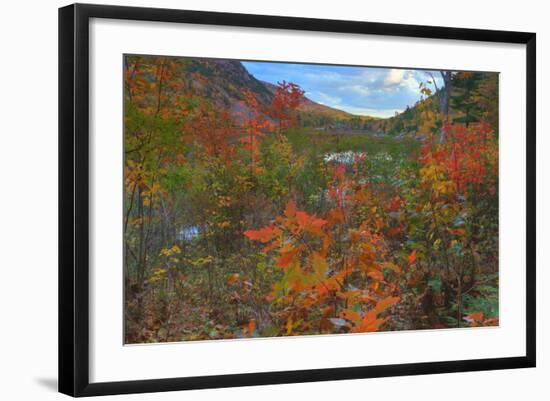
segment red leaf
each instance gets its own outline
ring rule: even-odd
[[[292,251],[288,252],[286,252],[281,254],[281,256],[277,258],[277,266],[283,268],[287,268],[291,264],[294,259],[296,252]]]
[[[320,227],[328,223],[326,222],[328,221],[318,218],[313,218],[311,221],[311,225],[316,227]]]
[[[250,230],[248,230],[244,232],[244,235],[248,237],[251,240],[260,240],[261,236],[261,235],[260,231]]]
[[[416,255],[416,250],[413,250],[411,254],[408,256],[408,260],[409,264],[413,264],[415,262],[417,254]]]
[[[254,240],[258,241],[258,240],[264,243],[269,242],[277,233],[277,228],[274,226],[269,226],[256,230],[248,230],[244,232],[244,235],[248,237],[250,240]]]
[[[302,211],[297,211],[296,214],[296,216],[299,226],[302,228],[306,227],[308,223],[309,219],[309,217],[307,213]]]
[[[291,201],[288,202],[285,209],[285,215],[288,217],[294,217],[296,213],[296,206],[295,202],[291,200]]]
[[[323,297],[328,294],[329,291],[327,287],[321,284],[316,286],[317,294],[321,297]]]

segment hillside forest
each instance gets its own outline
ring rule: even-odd
[[[125,55],[124,60],[124,250],[124,340],[126,344],[407,330],[468,328],[499,325],[498,73],[451,71],[419,72],[418,100],[390,117],[358,115],[310,100],[298,82],[281,81],[269,83],[256,78],[239,61],[229,60]]]

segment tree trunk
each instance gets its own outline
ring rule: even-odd
[[[444,82],[444,87],[441,94],[440,99],[441,110],[443,118],[444,125],[448,120],[449,116],[449,107],[450,99],[452,88],[452,75],[451,71],[439,71],[442,77]],[[439,143],[443,143],[445,140],[445,130],[443,126],[440,133]]]

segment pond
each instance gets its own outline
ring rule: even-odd
[[[200,231],[198,226],[182,227],[184,226],[180,227],[177,233],[176,234],[176,239],[179,241],[189,241],[194,239],[199,236]]]
[[[351,151],[338,152],[334,152],[326,153],[323,158],[325,162],[334,162],[334,163],[350,165],[354,163],[358,158],[363,159],[368,155],[364,152],[359,152],[349,150]]]
[[[394,161],[394,157],[389,153],[384,151],[369,155],[366,152],[350,151],[336,152],[330,152],[325,154],[323,158],[325,162],[334,162],[334,163],[350,165],[359,159],[363,160],[368,158],[368,160],[374,163],[380,162],[381,163],[388,163]]]

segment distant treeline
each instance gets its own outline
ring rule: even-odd
[[[338,130],[361,130],[371,133],[377,133],[395,136],[425,136],[439,132],[442,126],[441,99],[444,91],[433,84],[433,80],[427,76],[426,82],[422,82],[419,89],[424,96],[412,106],[407,108],[401,113],[386,119],[363,116],[348,115],[343,117],[339,115],[331,116],[330,114],[311,111],[300,111],[300,124],[304,127],[311,127]],[[479,72],[458,72],[452,74],[451,82],[452,86],[449,102],[449,116],[455,123],[462,123],[467,125],[485,120],[498,130],[498,74]]]

